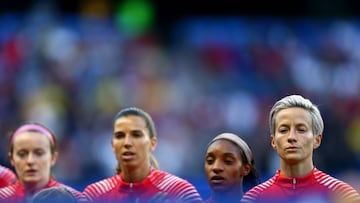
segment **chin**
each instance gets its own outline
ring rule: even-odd
[[[38,177],[26,177],[28,178],[24,178],[23,181],[25,184],[35,184],[41,181]]]
[[[300,160],[302,159],[296,158],[291,158],[287,157],[289,158],[285,159],[286,163],[292,165],[297,164],[302,161]]]
[[[122,168],[124,168],[128,170],[132,170],[137,168],[139,166],[133,163],[126,163],[122,162]]]
[[[224,185],[211,185],[212,190],[218,192],[223,192],[228,190],[228,187]]]

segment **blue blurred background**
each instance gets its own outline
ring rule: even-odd
[[[321,147],[315,151],[315,166],[339,178],[360,189],[360,24],[355,12],[360,6],[357,1],[291,1],[288,5],[281,2],[244,1],[240,5],[229,1],[198,3],[183,1],[168,2],[136,0],[128,1],[92,0],[84,1],[31,1],[5,0],[0,3],[0,100],[1,164],[8,166],[6,135],[24,121],[32,120],[44,123],[58,135],[60,143],[60,157],[53,171],[57,179],[81,190],[88,184],[114,174],[116,162],[110,146],[113,116],[123,107],[137,106],[149,112],[155,120],[159,143],[155,153],[161,168],[188,180],[196,186],[205,199],[209,192],[203,169],[206,144],[220,132],[232,132],[240,135],[248,142],[254,153],[256,164],[263,181],[272,175],[279,166],[277,155],[270,145],[268,121],[268,112],[275,101],[288,94],[301,94],[318,104],[324,118],[325,126],[324,137]]]

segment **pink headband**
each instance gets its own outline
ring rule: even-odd
[[[49,130],[39,125],[35,124],[26,124],[17,129],[14,133],[10,141],[10,145],[12,145],[16,136],[23,132],[30,131],[36,131],[41,133],[45,135],[49,139],[52,146],[56,145],[54,140],[53,137],[49,131]]]

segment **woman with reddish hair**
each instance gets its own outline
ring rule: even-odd
[[[71,191],[79,202],[87,202],[87,198],[80,192],[68,186],[56,181],[54,177],[51,174],[51,169],[54,165],[58,157],[57,140],[54,134],[46,127],[38,123],[27,123],[16,129],[15,132],[11,134],[9,143],[10,149],[8,155],[10,162],[15,169],[18,179],[14,184],[0,189],[0,202],[15,203],[19,203],[26,202],[31,199],[34,194],[45,188],[58,187],[65,187]]]

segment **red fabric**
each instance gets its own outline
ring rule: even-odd
[[[315,168],[310,174],[301,178],[291,178],[280,175],[280,170],[277,171],[275,175],[267,181],[249,190],[243,197],[241,202],[295,202],[299,201],[304,202],[305,200],[310,201],[314,201],[327,202],[331,200],[335,197],[339,198],[352,196],[355,199],[360,201],[360,196],[355,189],[354,189],[349,185],[337,179],[330,176]]]
[[[2,166],[0,166],[0,188],[8,186],[12,184],[16,181],[16,176],[13,171],[12,171],[9,169]]]
[[[28,199],[30,199],[33,194],[29,196],[26,196],[26,188],[24,188],[22,184],[18,181],[17,180],[14,184],[0,189],[0,202],[3,203],[22,203],[26,201]],[[51,179],[47,185],[40,189],[42,189],[54,187],[65,187],[69,189],[70,191],[75,197],[79,202],[87,202],[87,198],[80,192],[70,187]]]
[[[195,187],[185,180],[165,172],[159,170],[151,169],[149,174],[142,182],[136,183],[129,183],[124,181],[121,174],[117,175],[92,184],[86,187],[84,191],[85,195],[88,195],[94,202],[109,202],[113,201],[124,202],[146,202],[152,199],[157,194],[163,194],[167,199],[184,202],[201,202],[201,198]]]

